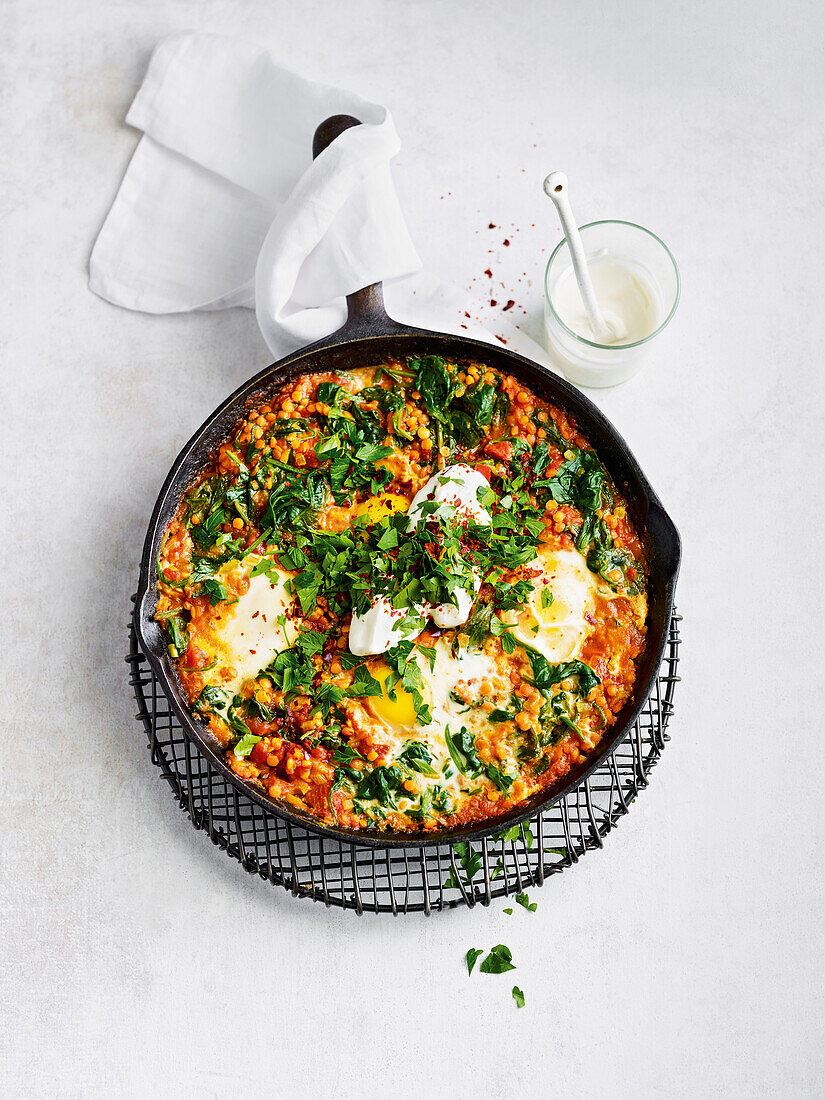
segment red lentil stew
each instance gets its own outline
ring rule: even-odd
[[[157,613],[186,698],[223,747],[231,770],[272,797],[331,825],[384,830],[437,830],[499,817],[539,791],[550,789],[594,750],[633,691],[636,659],[644,649],[647,609],[644,547],[623,500],[597,455],[565,412],[538,399],[512,377],[467,361],[424,356],[346,372],[307,374],[276,388],[251,409],[185,494],[161,544]]]

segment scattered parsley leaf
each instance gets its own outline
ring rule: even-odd
[[[465,958],[468,970],[468,975],[472,973],[474,967],[477,960],[483,953],[483,949],[476,949],[472,948],[467,951]]]
[[[333,762],[340,764],[347,764],[351,763],[355,760],[364,760],[365,758],[360,752],[348,744],[342,744],[336,746],[333,752]]]
[[[516,968],[512,963],[512,954],[509,948],[504,945],[500,944],[492,948],[489,954],[480,964],[480,971],[485,973],[496,974],[507,972]]]
[[[399,545],[398,530],[394,527],[390,526],[383,533],[379,539],[377,545],[379,549],[386,550],[394,548]]]
[[[496,835],[494,839],[506,842],[513,842],[520,839],[528,850],[532,847],[535,840],[534,836],[528,824],[517,824],[512,826],[508,829]]]
[[[381,696],[383,693],[380,681],[373,677],[366,665],[361,665],[355,668],[352,685],[344,691],[345,697],[356,698],[368,696],[374,697]]]
[[[202,594],[208,597],[211,606],[215,606],[220,602],[227,599],[228,593],[224,585],[214,577],[210,577],[203,580],[201,587]]]
[[[235,757],[247,757],[256,744],[261,740],[261,737],[250,733],[246,733],[240,739],[233,749]]]
[[[517,903],[526,909],[531,912],[535,912],[537,908],[537,902],[530,902],[528,894],[525,891],[516,895],[515,899]]]
[[[457,842],[454,846],[454,851],[465,874],[466,880],[466,885],[470,885],[475,875],[481,866],[483,859],[482,853],[473,849],[468,842]],[[460,888],[459,884],[455,879],[451,869],[450,875],[445,881],[445,888]]]
[[[311,629],[300,632],[296,639],[296,645],[305,655],[310,656],[316,654],[320,654],[323,650],[326,639],[326,634]]]

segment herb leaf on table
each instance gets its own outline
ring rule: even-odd
[[[489,954],[480,964],[480,971],[484,973],[495,974],[504,973],[516,969],[512,962],[512,953],[506,945],[500,944],[492,948]]]
[[[468,974],[472,974],[473,969],[477,960],[483,953],[483,949],[470,948],[465,955]]]

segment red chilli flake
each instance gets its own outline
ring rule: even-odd
[[[505,239],[503,242],[504,247],[505,246],[509,246],[511,244],[510,243],[509,239]]]
[[[511,309],[515,304],[514,300],[509,299],[506,304],[503,308],[503,311],[507,311]]]
[[[493,274],[490,268],[488,267],[489,268],[484,271],[484,274],[490,278],[492,278]]]
[[[498,227],[494,224],[494,223],[490,222],[488,226],[489,229],[493,229]]]
[[[497,300],[493,299],[490,300],[490,306],[494,308],[497,304]]]

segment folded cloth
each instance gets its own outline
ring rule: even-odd
[[[155,49],[145,78],[125,120],[144,132],[90,256],[90,288],[99,296],[130,309],[158,313],[254,306],[262,333],[276,359],[324,336],[344,323],[346,294],[381,279],[389,313],[401,322],[490,339],[491,335],[465,315],[474,313],[467,295],[423,273],[397,200],[389,165],[401,146],[388,110],[347,91],[308,81],[284,68],[264,49],[216,35],[185,32],[166,37]],[[364,124],[345,131],[314,162],[311,158],[312,134],[324,118],[340,113],[356,116]],[[545,354],[526,336],[510,328],[507,343],[536,359]]]

